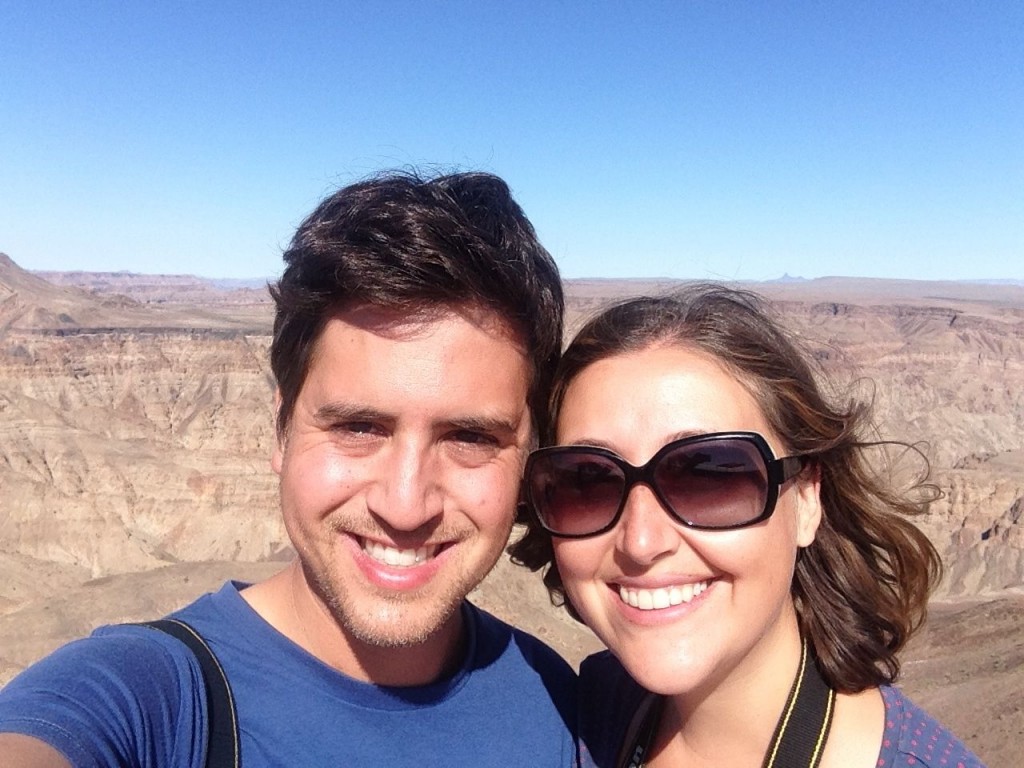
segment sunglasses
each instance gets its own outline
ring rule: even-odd
[[[775,509],[780,487],[799,473],[810,459],[806,456],[791,456],[777,459],[762,435],[751,432],[708,433],[667,443],[642,467],[633,466],[615,453],[600,447],[577,445],[543,448],[530,453],[525,470],[525,498],[541,526],[552,535],[565,538],[582,538],[602,534],[618,523],[631,490],[638,482],[649,486],[673,519],[690,528],[702,530],[729,530],[753,525],[769,518]]]

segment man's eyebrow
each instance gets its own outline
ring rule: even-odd
[[[464,417],[451,419],[446,422],[451,428],[461,430],[490,433],[515,433],[519,427],[519,420],[512,418],[477,416]]]
[[[337,402],[322,405],[314,412],[314,418],[318,423],[325,424],[344,422],[387,422],[394,419],[394,414],[370,407],[351,403]],[[515,418],[479,416],[472,415],[461,417],[453,417],[442,422],[445,427],[449,429],[493,433],[515,433],[519,426],[519,420]]]
[[[321,406],[314,412],[314,419],[319,423],[370,421],[379,421],[386,420],[391,417],[384,412],[376,409],[360,405],[338,402],[340,403],[329,403]]]

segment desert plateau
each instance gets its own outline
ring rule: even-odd
[[[30,273],[0,253],[0,685],[41,655],[100,624],[155,618],[230,580],[254,581],[273,573],[292,554],[277,509],[277,484],[268,462],[273,442],[273,383],[267,360],[273,310],[265,287],[174,276],[98,273]],[[769,299],[787,327],[838,385],[836,397],[868,397],[875,401],[878,435],[918,444],[931,461],[932,479],[943,495],[918,522],[942,554],[947,569],[925,625],[904,654],[901,684],[914,699],[960,736],[992,768],[1021,768],[1024,755],[1024,285],[828,278],[747,284]],[[597,639],[549,601],[538,577],[504,560],[472,596],[479,605],[542,637],[575,663],[600,646]],[[669,290],[674,281],[576,280],[568,282],[569,333],[603,303],[621,296]],[[908,457],[888,456],[901,468]]]

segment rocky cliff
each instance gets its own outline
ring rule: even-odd
[[[0,574],[0,682],[40,654],[103,621],[139,619],[166,611],[226,578],[263,578],[291,553],[277,511],[276,479],[267,465],[273,442],[272,381],[267,362],[271,317],[266,291],[247,287],[227,289],[194,279],[123,275],[49,275],[60,286],[22,270],[0,253]],[[933,478],[945,495],[920,522],[946,558],[947,570],[940,597],[1020,600],[1024,582],[1024,287],[826,280],[752,286],[771,298],[782,319],[839,386],[836,395],[874,398],[882,436],[922,443],[932,463]],[[474,596],[479,603],[541,635],[575,659],[597,646],[594,638],[549,605],[537,577],[503,563]],[[671,288],[671,282],[579,281],[569,284],[571,327],[611,297]],[[1006,734],[1024,736],[1024,711],[1019,697],[1004,705],[1018,708],[1004,724]],[[896,464],[914,472],[922,465],[902,459]],[[927,693],[930,677],[917,684]]]

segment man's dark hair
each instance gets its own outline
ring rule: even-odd
[[[280,395],[277,429],[284,434],[307,374],[314,346],[331,314],[356,305],[374,305],[415,315],[431,308],[478,306],[495,313],[518,334],[533,365],[529,401],[534,427],[545,422],[548,389],[562,344],[563,296],[558,269],[503,180],[487,173],[461,173],[426,179],[414,173],[390,173],[350,185],[330,195],[301,223],[283,257],[287,265],[280,280],[269,288],[277,309],[270,358]]]

